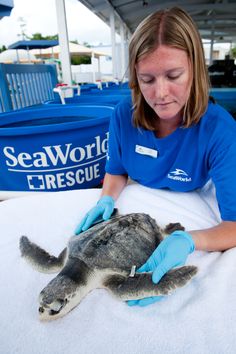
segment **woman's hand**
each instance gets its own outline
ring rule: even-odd
[[[103,196],[103,197],[99,199],[96,206],[91,209],[84,217],[80,223],[77,227],[74,234],[78,235],[81,231],[86,231],[101,215],[104,221],[109,219],[114,209],[114,199],[110,196]]]

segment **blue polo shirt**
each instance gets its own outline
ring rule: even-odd
[[[130,96],[117,105],[110,123],[109,136],[109,146],[106,167],[106,172],[114,175],[127,174],[132,179],[145,186],[158,189],[166,189],[184,192],[191,191],[204,186],[210,178],[215,183],[216,193],[222,220],[236,221],[236,123],[230,114],[220,106],[213,103],[209,103],[207,110],[197,125],[187,128],[179,127],[167,137],[161,138],[156,137],[154,132],[141,128],[134,128],[132,121],[132,104]]]

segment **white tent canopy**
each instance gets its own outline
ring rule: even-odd
[[[71,77],[74,81],[78,83],[89,82],[93,82],[95,83],[98,78],[99,81],[101,76],[100,69],[100,56],[110,56],[106,53],[104,53],[82,45],[70,42],[69,43],[68,47],[69,49],[69,56],[73,57],[74,56],[81,56],[85,55],[91,57],[92,66],[92,70],[86,75],[78,71],[77,66],[74,67],[71,73]],[[62,65],[63,55],[62,56],[63,50],[61,44],[53,47],[42,49],[33,49],[29,51],[34,54],[37,58],[46,59],[59,59]],[[95,72],[95,67],[94,58],[98,59],[98,73]],[[65,80],[63,73],[63,67],[62,70],[62,77],[64,82],[68,84]],[[70,68],[71,71],[71,65]]]
[[[69,53],[72,55],[82,55],[95,56],[93,57],[98,58],[101,56],[108,56],[108,54],[97,51],[95,51],[91,48],[78,44],[70,42],[69,43]],[[33,49],[29,51],[34,54],[37,57],[41,57],[46,56],[53,57],[53,56],[57,58],[60,57],[61,49],[61,47],[62,46],[58,45],[53,47],[45,49]]]
[[[14,49],[9,49],[5,51],[4,50],[1,54],[0,52],[0,63],[8,63],[27,62],[32,62],[37,60],[34,54],[33,53],[29,53],[27,50],[21,49],[16,50]]]

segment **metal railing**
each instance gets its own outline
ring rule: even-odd
[[[47,64],[0,64],[0,112],[5,112],[22,108],[39,104],[45,101],[56,98],[53,91],[57,83],[57,74],[55,65]]]

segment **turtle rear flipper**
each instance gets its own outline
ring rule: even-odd
[[[132,277],[127,277],[120,275],[115,275],[109,276],[104,283],[105,287],[109,289],[115,296],[124,301],[141,299],[143,298],[157,296],[168,295],[178,288],[182,287],[191,280],[191,279],[197,272],[197,267],[193,266],[184,266],[179,268],[173,269],[166,273],[159,282],[160,283],[154,284],[152,281],[152,273],[137,273]]]
[[[67,247],[60,253],[58,257],[53,256],[48,253],[37,245],[31,242],[25,235],[20,238],[20,249],[22,257],[34,268],[40,272],[47,273],[56,273],[60,271],[63,267],[65,263],[67,256]]]
[[[164,230],[164,233],[168,235],[175,231],[179,231],[180,230],[185,231],[185,227],[183,226],[179,223],[170,223],[167,225],[166,226]]]

